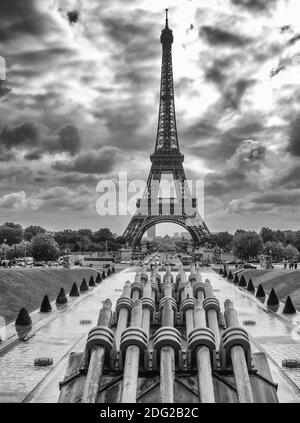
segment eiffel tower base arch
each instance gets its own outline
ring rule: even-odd
[[[145,232],[153,226],[162,223],[172,223],[177,224],[183,228],[190,233],[194,246],[195,247],[199,247],[203,242],[203,238],[205,235],[201,227],[196,225],[191,225],[186,223],[187,219],[183,216],[150,216],[141,218],[135,217],[133,218],[127,231],[126,238],[129,243],[130,243],[132,248],[136,248],[140,245],[142,238]]]

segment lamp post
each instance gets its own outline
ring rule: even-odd
[[[26,264],[26,260],[27,250],[26,252],[27,245],[27,241],[24,241],[25,249],[25,266]]]
[[[4,239],[4,260],[6,260],[6,243],[7,239]]]

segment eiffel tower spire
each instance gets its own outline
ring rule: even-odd
[[[157,133],[155,149],[155,154],[167,154],[169,153],[174,154],[179,153],[179,147],[177,133],[174,96],[173,70],[172,67],[172,51],[173,35],[171,30],[168,25],[168,9],[166,9],[166,14],[165,27],[161,33],[160,39],[162,46],[162,58],[161,77],[160,96],[159,113]]]

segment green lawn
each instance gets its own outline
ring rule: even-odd
[[[279,299],[283,302],[285,302],[287,296],[290,296],[296,308],[300,311],[300,270],[278,270],[250,269],[243,272],[247,282],[251,278],[256,288],[261,283],[266,293],[269,293],[272,288],[274,288]]]
[[[87,283],[91,275],[96,276],[97,272],[92,269],[17,269],[8,269],[6,270],[0,270],[0,316],[3,316],[7,322],[15,319],[21,307],[26,307],[29,312],[38,309],[44,296],[47,293],[51,302],[56,298],[61,287],[64,287],[67,295],[74,281],[79,286],[85,276]]]

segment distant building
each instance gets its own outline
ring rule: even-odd
[[[186,231],[180,233],[180,237],[186,239],[191,239],[191,235]]]
[[[151,227],[150,227],[147,232],[147,239],[150,241],[154,240],[156,236],[156,227],[155,225]]]
[[[120,251],[120,255],[121,255],[120,259],[121,261],[126,260],[131,260],[131,248],[121,248]]]

